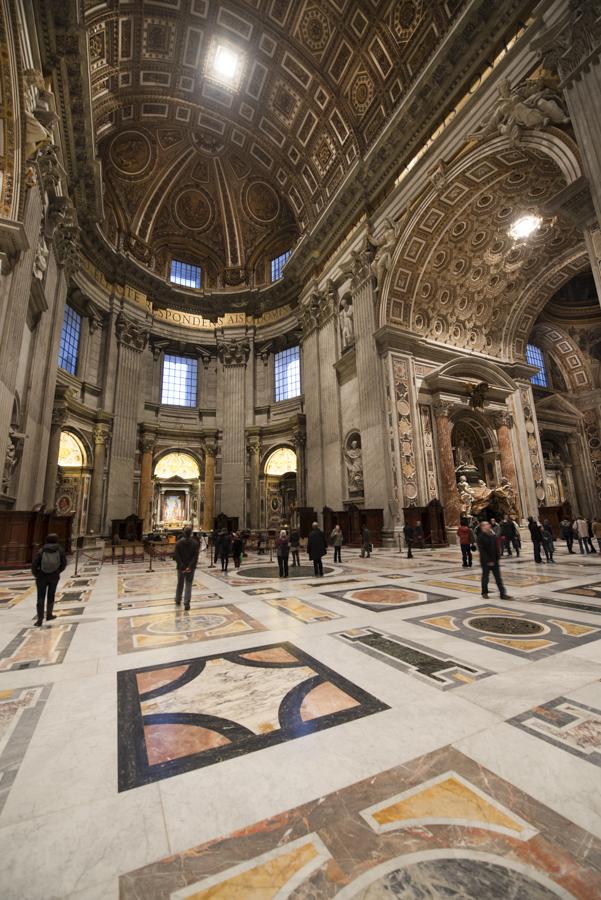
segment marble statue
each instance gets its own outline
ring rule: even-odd
[[[505,77],[498,86],[498,96],[494,108],[482,121],[478,129],[467,137],[480,141],[500,135],[508,138],[511,143],[516,143],[524,130],[539,129],[552,125],[566,124],[569,120],[564,109],[562,100],[559,93],[551,88],[543,81],[530,79],[512,89],[509,79]]]
[[[11,433],[6,451],[3,476],[2,481],[2,489],[3,493],[8,493],[13,474],[18,461],[18,447],[14,441]]]
[[[503,476],[499,485],[494,494],[500,499],[505,499],[508,507],[508,515],[517,515],[517,510],[516,493],[514,487],[507,477]]]
[[[345,460],[346,464],[349,488],[350,492],[355,493],[363,493],[364,482],[363,477],[363,470],[362,451],[357,439],[351,439],[350,446],[345,449]]]
[[[347,297],[342,297],[339,307],[339,324],[343,351],[351,346],[355,342],[354,327],[354,317],[352,303]]]
[[[464,438],[460,438],[457,447],[454,448],[455,455],[456,471],[461,470],[468,470],[477,471],[477,467],[471,450]]]
[[[471,515],[473,502],[475,498],[474,492],[465,475],[461,475],[457,486],[461,503],[461,512],[467,516]]]
[[[392,257],[400,232],[401,222],[393,223],[389,217],[384,218],[384,226],[380,237],[376,238],[370,233],[368,233],[368,239],[370,244],[376,248],[375,256],[370,265],[371,271],[375,275],[378,287],[379,289],[386,273],[390,267],[392,262]]]
[[[33,266],[33,274],[36,279],[41,280],[43,279],[47,268],[47,260],[49,255],[49,251],[43,233],[41,233],[39,239],[34,261]]]

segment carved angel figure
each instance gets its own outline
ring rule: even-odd
[[[501,134],[507,136],[512,143],[519,141],[522,131],[526,129],[540,129],[552,124],[558,125],[567,123],[568,119],[559,94],[542,81],[528,80],[512,90],[509,78],[504,78],[499,85],[497,101],[493,109],[482,121],[477,131],[469,135],[469,139],[482,140]]]
[[[469,516],[472,511],[472,506],[474,499],[474,492],[465,475],[461,475],[457,486],[461,503],[462,513]]]
[[[392,256],[400,233],[401,221],[394,223],[388,216],[384,220],[384,226],[381,235],[377,238],[369,231],[367,236],[370,244],[376,248],[376,253],[370,267],[377,280],[378,287],[380,286],[386,273],[390,267],[392,262]]]
[[[362,451],[356,439],[351,441],[349,448],[345,448],[345,460],[347,471],[349,490],[354,493],[362,493],[364,484],[363,477],[363,472]]]

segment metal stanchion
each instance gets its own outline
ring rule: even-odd
[[[78,575],[79,553],[80,549],[78,544],[76,547],[75,568],[74,577],[77,577]]]
[[[153,567],[154,549],[152,544],[148,544],[149,562],[149,567],[146,571],[149,573],[153,573]]]
[[[210,552],[210,561],[209,568],[215,568],[214,559],[214,554],[213,541],[212,537],[207,538],[207,545]]]

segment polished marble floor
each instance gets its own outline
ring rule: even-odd
[[[34,630],[35,596],[27,572],[0,574],[0,897],[10,900],[101,900],[321,898],[516,898],[601,898],[601,560],[569,555],[559,546],[556,566],[535,566],[529,555],[502,562],[512,601],[480,598],[477,569],[463,570],[456,550],[417,553],[412,561],[384,549],[367,560],[345,547],[342,565],[329,565],[320,580],[305,563],[295,579],[279,579],[267,557],[252,556],[225,576],[203,557],[196,575],[189,614],[173,605],[174,565],[161,562],[151,574],[139,563],[71,566],[61,580],[56,621]]]

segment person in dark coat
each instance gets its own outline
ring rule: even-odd
[[[472,546],[475,541],[474,533],[470,527],[466,518],[461,518],[459,526],[457,530],[457,535],[459,539],[462,558],[462,567],[472,567]]]
[[[234,562],[235,567],[237,570],[240,566],[244,547],[244,542],[239,532],[235,532],[232,537],[232,555]]]
[[[406,522],[403,529],[404,538],[407,549],[407,558],[409,559],[413,558],[412,549],[414,541],[415,535],[415,531],[413,526]]]
[[[313,561],[314,569],[315,576],[323,576],[323,566],[322,559],[327,551],[326,539],[317,522],[314,522],[310,533],[307,540],[307,551],[309,558]]]
[[[290,536],[290,549],[292,557],[292,567],[300,567],[300,559],[299,555],[300,545],[300,535],[298,531],[294,529]]]
[[[289,573],[289,569],[288,564],[290,547],[287,532],[282,528],[276,543],[276,553],[279,570],[279,577],[288,577]]]
[[[554,537],[550,523],[548,519],[545,519],[541,528],[541,533],[542,543],[547,562],[554,563]]]
[[[184,606],[186,610],[190,609],[191,594],[195,571],[198,562],[199,548],[199,543],[193,536],[191,526],[185,526],[182,537],[176,542],[174,556],[177,568],[178,579],[177,584],[175,602],[177,606],[181,605],[183,592]]]
[[[535,563],[539,564],[542,563],[541,552],[542,538],[540,526],[536,520],[531,515],[528,518],[528,528],[530,532],[533,545]]]
[[[569,518],[563,518],[560,523],[560,538],[565,541],[568,553],[572,554],[574,553],[573,548],[574,535],[572,523]]]
[[[490,573],[494,576],[502,600],[508,600],[512,599],[506,592],[501,577],[499,560],[500,556],[499,544],[497,538],[492,530],[490,522],[483,521],[480,525],[477,537],[477,544],[480,556],[480,562],[482,570],[482,594],[483,598],[488,598],[488,584]]]
[[[44,607],[46,603],[46,620],[49,621],[57,618],[53,613],[55,595],[61,572],[66,568],[67,562],[65,553],[60,546],[57,534],[51,533],[47,537],[44,545],[34,558],[32,564],[32,573],[36,580],[37,592],[37,616],[36,627],[41,627],[44,620]]]
[[[227,573],[231,546],[231,537],[228,531],[223,531],[220,535],[218,540],[219,552],[219,556],[221,560],[221,570]]]
[[[371,533],[366,524],[362,528],[362,538],[361,557],[365,557],[370,558],[372,549],[371,538]]]

